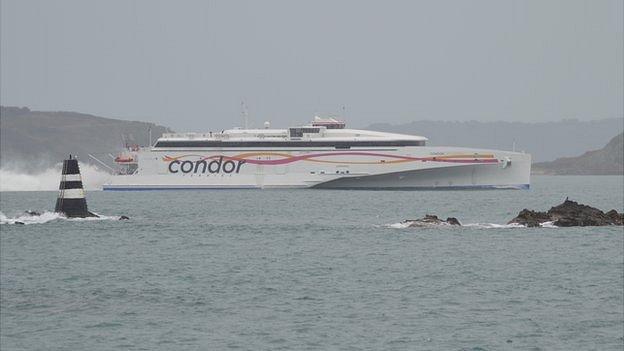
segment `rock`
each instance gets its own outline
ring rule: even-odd
[[[619,213],[614,209],[611,210],[606,213],[606,214],[614,223],[616,225],[624,225],[624,213]]]
[[[443,220],[434,215],[427,214],[424,218],[418,219],[405,220],[401,223],[406,223],[410,227],[418,227],[436,225],[450,225],[461,226],[460,222],[456,218],[452,217],[447,218],[447,220]]]
[[[513,219],[508,224],[516,223],[524,225],[528,227],[537,227],[546,222],[553,222],[554,225],[560,227],[585,226],[623,225],[624,214],[620,214],[615,209],[605,213],[596,208],[575,202],[567,199],[562,204],[555,206],[546,212],[540,212],[524,209]]]
[[[25,225],[25,223],[20,221],[15,221],[14,224],[21,225]]]
[[[446,220],[447,223],[451,225],[454,225],[461,226],[461,224],[457,218],[453,217],[448,217]]]
[[[601,226],[613,224],[610,218],[605,213],[598,209],[566,199],[563,203],[550,209],[548,213],[556,226],[568,227],[573,226]]]
[[[550,216],[545,212],[540,212],[524,209],[518,214],[518,216],[511,220],[508,224],[512,224],[514,223],[524,225],[528,227],[539,227],[541,223],[547,222],[551,221]]]
[[[123,215],[119,217],[119,220],[129,220],[130,218],[124,215]]]

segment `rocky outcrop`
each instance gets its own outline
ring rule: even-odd
[[[449,217],[445,220],[439,218],[435,215],[431,215],[427,214],[424,218],[419,219],[415,219],[405,220],[401,223],[406,224],[409,227],[419,227],[437,225],[448,225],[461,226],[461,223],[457,219],[453,217]]]
[[[552,222],[553,225],[560,227],[585,226],[594,226],[623,225],[624,219],[624,213],[618,213],[615,209],[605,213],[599,209],[572,201],[567,198],[562,204],[553,207],[546,212],[541,212],[524,209],[513,219],[508,224],[520,224],[529,227],[538,227],[547,222]]]

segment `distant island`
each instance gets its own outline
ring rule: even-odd
[[[601,149],[593,151],[589,151],[580,156],[572,157],[560,158],[550,162],[535,163],[532,170],[534,174],[559,175],[624,175],[624,133],[621,133],[612,139]]]
[[[37,172],[53,166],[67,157],[69,153],[76,155],[81,161],[92,163],[88,155],[91,154],[111,166],[114,164],[109,154],[114,154],[124,148],[122,137],[130,144],[148,145],[150,129],[154,140],[163,133],[172,131],[169,128],[151,123],[105,118],[87,114],[60,111],[56,112],[42,111],[33,111],[26,107],[11,107],[1,106],[0,111],[0,168],[16,168],[29,172]]]
[[[429,138],[429,145],[461,146],[509,150],[515,145],[518,151],[523,150],[532,154],[536,174],[622,174],[622,134],[614,138],[604,149],[598,150],[617,133],[623,133],[624,118],[613,118],[584,122],[573,120],[538,123],[504,122],[481,122],[417,121],[400,125],[374,124],[365,129],[421,135]],[[110,156],[115,154],[124,148],[124,142],[141,145],[149,145],[149,132],[153,142],[164,133],[173,132],[170,128],[152,123],[106,118],[83,113],[59,111],[33,111],[26,107],[15,107],[1,106],[0,111],[0,168],[16,168],[29,172],[37,172],[55,165],[72,153],[84,162],[93,163],[87,155],[92,154],[110,166],[114,165]],[[588,150],[595,150],[578,157],[573,157]]]
[[[401,124],[392,124],[382,123],[370,125],[364,129],[410,134],[422,135],[430,139],[427,145],[438,146],[460,146],[502,150],[509,150],[524,151],[531,154],[533,162],[541,162],[552,161],[558,158],[577,156],[589,150],[596,150],[603,147],[611,138],[624,131],[624,118],[608,118],[589,121],[569,119],[553,122],[539,122],[535,123],[495,121],[491,122],[475,121],[417,121]]]

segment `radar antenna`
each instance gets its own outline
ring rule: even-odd
[[[248,110],[246,105],[244,101],[241,101],[241,113],[243,118],[244,124],[244,129],[248,129],[249,125],[248,124]]]

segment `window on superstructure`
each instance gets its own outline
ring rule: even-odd
[[[290,128],[289,130],[291,139],[292,138],[299,138],[303,137],[303,128]]]
[[[304,134],[317,134],[320,132],[320,128],[313,128],[306,127],[302,128],[290,128],[289,130],[291,139],[292,138],[299,138],[303,137]]]

